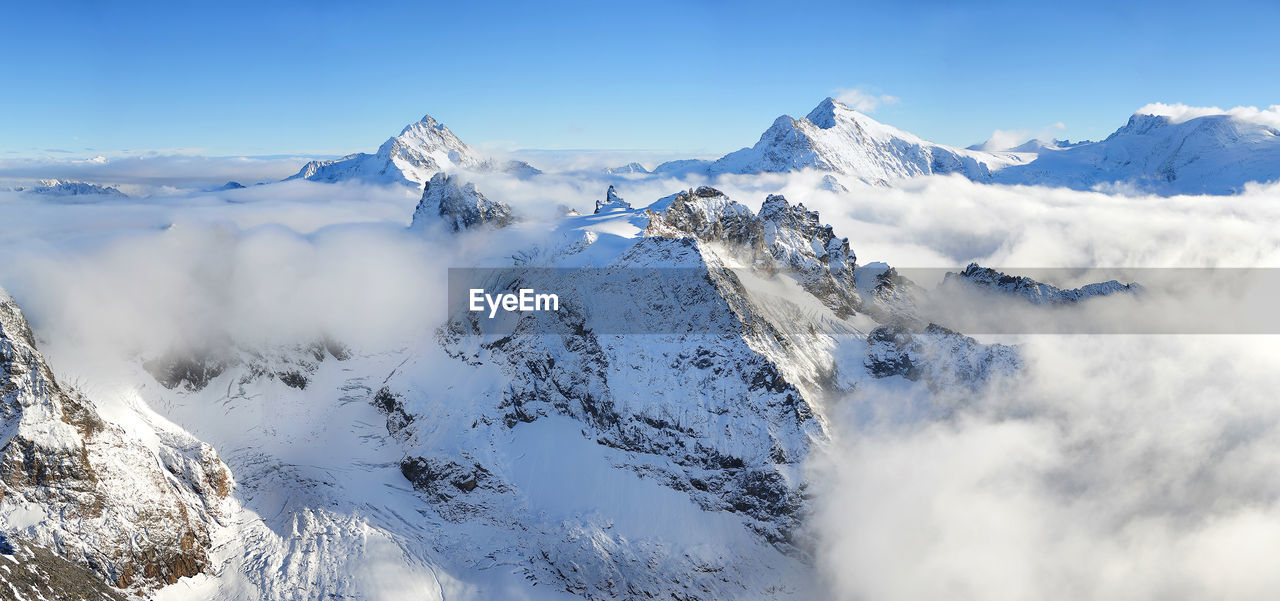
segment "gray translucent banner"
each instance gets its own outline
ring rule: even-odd
[[[937,324],[965,334],[1280,334],[1280,269],[1192,268],[1089,269],[1005,268],[960,276],[962,269],[898,269],[896,274],[871,266],[858,269],[855,286],[824,287],[826,273],[750,269],[641,267],[567,268],[454,268],[449,270],[448,309],[451,329],[462,335],[563,334],[589,330],[597,334],[740,334],[757,328],[792,335],[863,333],[880,323]],[[852,315],[839,307],[857,307]]]

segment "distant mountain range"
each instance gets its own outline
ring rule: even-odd
[[[1103,185],[1126,186],[1139,191],[1164,195],[1181,194],[1229,194],[1241,191],[1247,182],[1268,182],[1280,179],[1280,131],[1268,125],[1229,115],[1210,115],[1179,121],[1167,116],[1134,114],[1126,124],[1102,141],[1041,149],[1033,162],[1004,169],[993,180],[999,183],[1054,186],[1088,190]]]
[[[858,181],[873,185],[892,185],[895,180],[933,174],[958,174],[981,183],[1051,186],[1085,190],[1099,188],[1161,194],[1229,194],[1241,191],[1246,183],[1280,180],[1280,133],[1272,126],[1229,115],[1209,115],[1179,121],[1167,116],[1136,114],[1112,135],[1098,142],[1030,141],[1006,150],[984,150],[985,145],[957,148],[935,143],[877,121],[829,97],[801,119],[780,115],[754,145],[713,160],[690,159],[664,162],[650,171],[638,162],[603,170],[606,175],[634,177],[687,177],[819,170],[840,176],[846,184]],[[386,141],[375,154],[357,153],[335,160],[311,161],[290,178],[326,182],[352,180],[407,183],[421,187],[438,171],[500,171],[527,178],[542,172],[521,160],[503,162],[484,157],[434,118],[427,116]],[[823,188],[839,190],[843,183],[829,177]]]

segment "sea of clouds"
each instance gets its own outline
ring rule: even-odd
[[[812,459],[816,510],[811,520],[818,577],[832,598],[855,600],[1067,600],[1274,599],[1280,596],[1280,489],[1280,339],[1274,336],[1026,335],[1001,339],[1021,345],[1027,369],[980,391],[950,391],[904,400],[900,388],[867,386],[830,407],[832,442]],[[151,356],[218,335],[258,342],[289,342],[325,332],[371,353],[429,333],[441,322],[446,269],[500,260],[537,239],[568,207],[588,213],[610,183],[636,207],[703,182],[696,180],[609,177],[578,171],[519,180],[493,174],[473,176],[483,194],[510,203],[522,220],[514,229],[454,236],[407,231],[418,195],[402,187],[294,182],[209,193],[174,180],[140,198],[77,201],[0,191],[0,283],[21,303],[59,371],[90,379],[104,353]],[[1280,186],[1254,186],[1237,196],[1148,196],[976,184],[959,177],[920,177],[892,187],[853,186],[847,194],[819,190],[821,173],[722,177],[713,184],[756,210],[770,192],[817,210],[857,252],[860,264],[880,260],[899,267],[961,267],[971,261],[1004,269],[1057,267],[1280,267]]]

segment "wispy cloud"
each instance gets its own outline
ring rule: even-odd
[[[1066,130],[1066,125],[1060,121],[1037,130],[1025,129],[995,130],[987,140],[978,147],[983,150],[993,151],[1009,149],[1031,140],[1052,141],[1059,132]]]
[[[884,94],[869,88],[860,86],[852,88],[838,88],[832,91],[833,97],[838,101],[858,111],[865,113],[872,113],[881,107],[899,103],[899,98],[888,94]]]
[[[0,181],[25,182],[41,179],[77,180],[103,184],[132,186],[145,191],[149,187],[200,187],[233,180],[248,184],[264,181],[277,181],[297,171],[311,156],[205,156],[185,149],[103,153],[82,157],[51,156],[0,158]]]

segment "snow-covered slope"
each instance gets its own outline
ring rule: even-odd
[[[597,200],[595,204],[594,214],[597,214],[619,210],[631,210],[632,206],[624,200],[618,195],[614,186],[610,185],[607,190],[604,200]]]
[[[731,153],[715,161],[676,161],[661,164],[653,171],[660,174],[705,173],[710,174],[780,172],[814,169],[834,172],[858,178],[869,183],[886,183],[896,179],[921,175],[957,173],[978,181],[988,181],[993,172],[1008,166],[1022,163],[1031,157],[1014,153],[995,153],[954,148],[929,142],[909,133],[878,122],[828,97],[803,118],[795,119],[786,115],[779,117],[754,146]]]
[[[510,161],[499,163],[485,157],[461,140],[443,124],[426,114],[420,121],[407,125],[400,134],[389,139],[373,154],[359,153],[348,155],[339,159],[310,161],[300,171],[285,180],[302,179],[323,182],[335,182],[347,180],[360,180],[378,183],[401,183],[423,186],[436,172],[462,170],[498,170],[520,177],[525,177],[541,173],[537,169],[522,161]]]
[[[140,420],[127,430],[102,418],[91,400],[59,383],[37,349],[29,326],[13,299],[0,289],[0,529],[8,539],[20,539],[51,550],[93,571],[113,586],[142,591],[210,570],[211,533],[228,514],[232,479],[215,450],[177,429]]]
[[[604,169],[604,173],[611,175],[625,175],[629,174],[644,175],[648,174],[651,172],[638,162],[631,162],[621,166],[608,168]]]
[[[18,401],[7,400],[4,425],[41,465],[81,467],[81,456],[101,475],[117,467],[134,478],[116,488],[105,484],[125,476],[69,478],[72,485],[40,486],[4,472],[3,531],[54,548],[67,559],[100,552],[105,558],[88,565],[114,583],[119,537],[145,518],[153,529],[139,540],[199,554],[181,573],[159,569],[149,582],[169,583],[155,599],[287,600],[327,596],[366,599],[646,599],[653,595],[694,600],[813,598],[808,457],[830,441],[830,403],[875,379],[888,379],[907,390],[977,385],[1017,367],[1016,351],[911,321],[911,306],[896,301],[911,285],[882,268],[865,287],[850,243],[810,209],[771,194],[757,212],[713,188],[701,186],[633,208],[613,188],[599,214],[566,216],[538,235],[518,220],[499,232],[463,221],[452,241],[473,243],[475,264],[511,268],[494,287],[554,285],[563,295],[560,311],[514,314],[510,332],[487,333],[474,314],[461,310],[435,331],[412,333],[402,347],[354,350],[327,338],[251,348],[227,339],[146,358],[126,357],[118,385],[167,427],[130,425],[151,441],[139,447],[116,439],[125,431],[103,418],[90,434],[55,418],[93,409],[81,396],[54,390],[55,381],[37,357],[25,320],[4,321]],[[454,178],[439,173],[430,180],[415,221],[451,220],[493,204]],[[94,486],[104,487],[104,519],[91,534],[72,529],[85,518],[61,497]],[[188,504],[167,513],[195,523],[190,545],[164,537],[183,525],[145,511],[168,498]],[[153,478],[169,478],[173,492],[154,491]],[[234,476],[213,487],[222,460]],[[422,228],[422,235],[455,235],[446,228]]]
[[[1104,140],[1060,149],[1044,149],[1033,162],[1002,170],[993,179],[1000,183],[1058,186],[1089,190],[1100,185],[1112,185],[1157,194],[1228,194],[1241,191],[1247,182],[1267,182],[1280,179],[1280,131],[1270,125],[1231,115],[1207,115],[1180,121],[1163,115],[1134,114],[1126,124]]]

